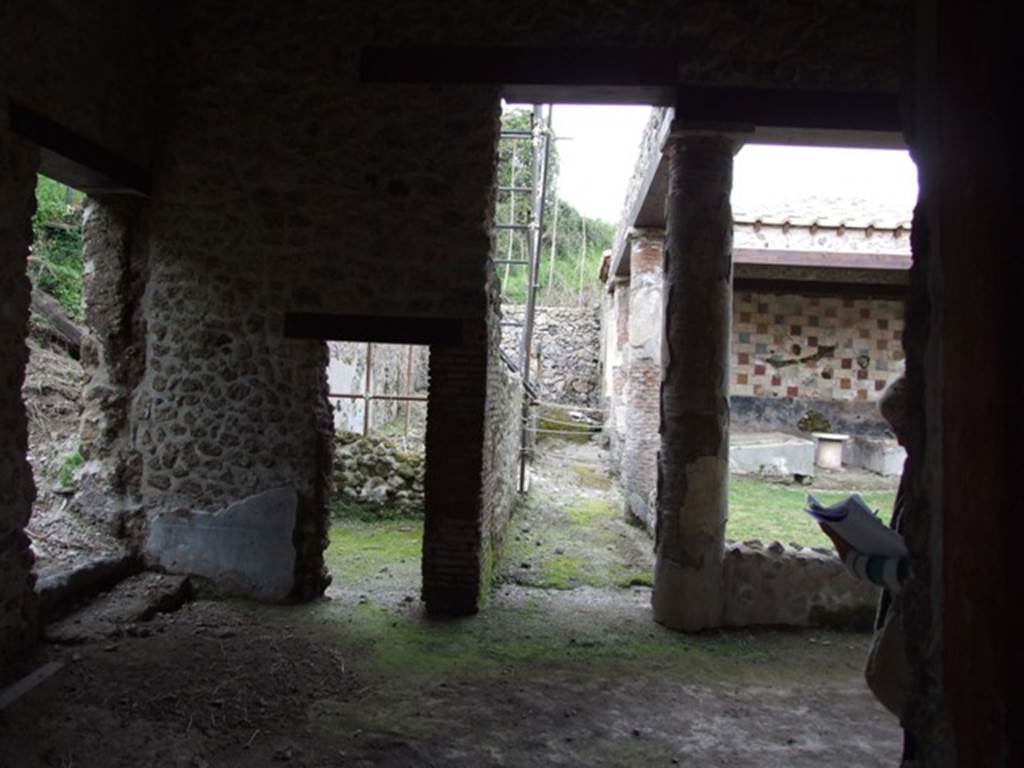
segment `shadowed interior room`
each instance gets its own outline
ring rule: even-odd
[[[1012,557],[1021,533],[1015,502],[1019,387],[1012,384],[1012,310],[1018,273],[1011,237],[1012,98],[1019,92],[1019,9],[1009,2],[569,2],[308,2],[267,4],[12,0],[0,7],[0,766],[143,765],[743,765],[900,764],[901,726],[916,742],[912,766],[1021,766],[1020,632]],[[730,406],[732,308],[765,285],[733,240],[732,160],[745,144],[908,149],[919,174],[905,280],[868,293],[898,303],[907,388],[902,645],[910,674],[902,723],[874,702],[861,677],[870,636],[830,604],[768,612],[769,580],[751,580],[727,540]],[[656,394],[622,444],[651,490],[639,526],[624,524],[594,551],[643,551],[609,578],[624,588],[525,589],[544,519],[529,503],[531,408],[539,395],[529,349],[534,300],[526,299],[524,344],[502,345],[501,261],[495,257],[502,104],[641,104],[655,107],[626,211],[601,279],[613,307],[616,280],[660,322],[660,346],[637,351],[636,384]],[[31,464],[26,366],[36,330],[39,236],[33,237],[39,175],[66,185],[80,217],[84,263],[80,441],[73,493],[52,489]],[[372,395],[373,352],[365,361],[364,407],[376,398],[406,432],[422,427],[423,463],[401,488],[422,497],[422,523],[397,525],[394,543],[330,548],[337,395],[327,377],[333,342],[404,346],[392,381]],[[48,494],[111,541],[111,554],[73,572],[37,564],[33,502]],[[631,497],[627,466],[623,500],[592,484],[568,518],[607,532]],[[554,490],[569,465],[536,461],[533,483]],[[543,197],[523,233],[540,250]],[[571,461],[605,461],[574,447]],[[639,290],[657,272],[658,294]]]

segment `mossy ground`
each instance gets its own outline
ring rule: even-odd
[[[336,584],[346,589],[365,590],[387,585],[418,592],[422,552],[423,523],[415,520],[387,520],[370,522],[352,519],[332,521],[329,537],[329,546],[325,553],[325,560]]]
[[[651,585],[653,568],[652,544],[646,534],[625,522],[618,494],[611,490],[591,495],[579,495],[560,500],[542,494],[535,483],[530,495],[522,504],[510,527],[498,570],[499,578],[510,583],[547,589],[571,589],[583,586],[606,588]]]
[[[866,635],[830,632],[805,633],[779,630],[728,631],[682,636],[651,623],[648,608],[653,569],[652,541],[647,533],[624,520],[620,493],[594,458],[600,452],[593,445],[573,446],[563,442],[536,466],[530,494],[521,501],[507,529],[503,551],[493,563],[496,584],[477,617],[442,621],[427,619],[419,602],[422,520],[334,521],[326,557],[333,576],[335,600],[317,608],[325,632],[344,631],[359,643],[382,674],[435,680],[501,676],[526,668],[577,669],[581,675],[592,663],[637,674],[670,674],[682,680],[757,684],[808,679],[816,684],[857,674]],[[807,489],[736,477],[732,480],[730,533],[733,538],[813,542],[820,534],[800,510]],[[864,493],[869,503],[883,508],[891,504],[891,493]],[[820,493],[824,502],[840,498],[845,491]],[[856,652],[834,662],[839,645]]]
[[[438,620],[427,618],[419,604],[397,603],[386,600],[341,598],[316,608],[322,632],[344,634],[347,643],[356,642],[381,675],[400,673],[404,683],[476,679],[528,671],[535,676],[545,668],[572,669],[582,676],[596,662],[606,671],[615,669],[641,676],[668,674],[682,682],[768,684],[812,680],[820,684],[845,680],[860,669],[860,654],[870,640],[866,634],[826,631],[804,632],[780,630],[718,631],[686,636],[662,628],[650,621],[647,590],[622,591],[612,600],[592,589],[547,592],[512,586],[496,591],[488,605],[475,617]],[[857,652],[849,659],[842,659],[844,649]]]

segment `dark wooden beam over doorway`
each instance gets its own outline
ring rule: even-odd
[[[771,88],[709,87],[680,82],[680,50],[667,47],[624,48],[620,47],[487,47],[399,46],[363,48],[360,59],[360,79],[366,83],[498,85],[509,102],[636,103],[676,107],[676,120],[810,131],[858,131],[899,133],[901,128],[896,93],[866,92],[855,93]]]

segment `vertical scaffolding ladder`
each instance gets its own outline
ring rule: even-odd
[[[501,131],[501,141],[531,141],[531,182],[529,186],[516,186],[514,172],[508,187],[498,186],[498,192],[511,195],[510,206],[512,221],[496,223],[495,231],[508,231],[510,239],[519,234],[526,234],[526,259],[512,259],[510,246],[507,258],[495,258],[494,263],[505,267],[506,277],[511,267],[527,269],[525,305],[518,346],[518,365],[524,388],[524,396],[521,423],[521,444],[518,491],[525,492],[527,485],[526,469],[528,456],[527,439],[531,406],[536,398],[531,376],[532,341],[537,290],[539,281],[541,244],[544,224],[544,212],[552,136],[551,127],[551,105],[534,104],[530,131]],[[515,222],[515,194],[530,194],[530,215],[527,224]],[[514,323],[502,323],[507,326]]]

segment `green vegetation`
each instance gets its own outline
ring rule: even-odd
[[[804,487],[777,484],[754,478],[732,477],[730,481],[729,506],[729,519],[726,531],[727,538],[740,541],[758,539],[766,543],[777,540],[785,543],[796,542],[805,546],[833,548],[831,542],[803,511],[808,490],[824,503],[833,503],[855,492],[860,494],[868,505],[881,511],[882,519],[887,519],[895,500],[895,492],[862,492],[855,490],[819,491]]]
[[[588,305],[596,301],[600,288],[597,276],[604,250],[611,247],[616,225],[583,216],[571,205],[557,198],[559,162],[556,142],[551,146],[548,177],[548,193],[545,206],[538,285],[538,302],[545,305]],[[504,141],[499,149],[498,182],[499,187],[528,187],[532,184],[531,150],[529,141]],[[527,193],[499,192],[495,215],[496,223],[528,224],[532,197]],[[527,274],[526,266],[498,266],[504,298],[514,303],[525,302]],[[496,259],[527,259],[525,231],[498,231],[495,242]],[[517,108],[504,111],[501,124],[505,130],[530,130],[531,110]]]
[[[30,273],[35,285],[56,298],[73,317],[82,317],[82,195],[59,183],[39,175],[36,190],[37,209],[33,217],[33,244],[30,265]]]
[[[797,421],[797,427],[800,431],[807,432],[831,432],[832,428],[831,423],[825,415],[815,410],[810,410]]]
[[[74,471],[84,463],[84,458],[78,449],[76,449],[65,456],[58,474],[58,480],[62,488],[69,490],[74,489],[75,485]]]

